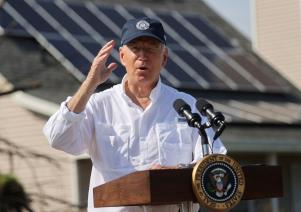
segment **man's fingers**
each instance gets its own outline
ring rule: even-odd
[[[103,63],[101,62],[105,63],[107,59],[110,55],[109,53],[104,53],[106,54],[103,54],[96,58],[95,59],[101,63]]]
[[[111,40],[105,44],[101,49],[104,49],[112,45],[115,45],[115,41],[113,40]]]
[[[105,64],[112,51],[114,47],[115,41],[111,40],[113,41],[108,43],[110,43],[109,45],[105,45],[99,52],[97,56],[96,55],[95,60],[97,60],[99,64]]]
[[[110,63],[107,68],[109,68],[107,69],[111,72],[115,70],[118,66],[116,63]]]
[[[103,46],[100,50],[97,55],[97,57],[102,56],[102,55],[107,53],[111,51],[113,50],[111,49],[113,49],[115,45],[115,41],[113,40],[110,41]]]
[[[112,51],[114,47],[113,45],[111,46],[109,46],[105,48],[100,50],[100,51],[96,57],[100,57],[105,54],[110,54]]]
[[[105,48],[110,45],[115,44],[115,40],[111,40],[107,42],[103,47],[104,48]]]
[[[96,57],[95,57],[90,70],[93,70],[91,71],[92,75],[90,76],[93,76],[93,74],[97,74],[94,76],[103,76],[99,79],[101,83],[104,79],[105,81],[108,75],[109,76],[111,72],[115,70],[117,68],[117,64],[115,63],[110,63],[107,67],[106,64],[107,60],[111,53],[114,47],[115,43],[115,41],[113,40],[111,40],[103,46]]]

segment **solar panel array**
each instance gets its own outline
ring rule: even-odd
[[[110,6],[101,5],[89,2],[82,3],[68,2],[61,0],[6,0],[0,11],[0,25],[6,33],[25,36],[32,36],[69,70],[79,79],[83,80],[95,55],[106,41],[113,39],[119,41],[122,25],[129,19],[136,17],[149,16],[160,20],[163,24],[167,34],[167,40],[169,51],[169,60],[161,75],[163,81],[172,86],[179,88],[212,89],[225,90],[245,90],[259,92],[285,92],[287,84],[274,77],[268,66],[262,66],[257,58],[252,54],[248,53],[238,46],[233,45],[229,39],[203,16],[194,14],[182,14],[176,11],[162,12],[144,8],[137,9],[129,8],[120,5]],[[112,53],[111,60],[119,64],[119,68],[113,73],[110,79],[112,83],[120,82],[125,72],[119,62],[118,46]]]
[[[258,123],[280,123],[289,124],[300,123],[301,108],[300,104],[292,102],[282,101],[281,100],[277,101],[243,100],[235,100],[225,100],[221,101],[217,100],[210,100],[210,103],[214,105],[215,110],[222,112],[226,120],[231,123],[236,122],[245,123],[249,122]]]

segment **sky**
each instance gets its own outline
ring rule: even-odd
[[[251,2],[252,0],[202,0],[205,2],[213,9],[216,11],[229,22],[233,25],[241,32],[251,40]]]

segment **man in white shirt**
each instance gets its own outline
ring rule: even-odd
[[[159,76],[162,68],[167,63],[168,51],[166,45],[165,34],[162,24],[156,20],[145,17],[144,18],[129,20],[122,29],[121,46],[119,50],[120,60],[126,71],[122,83],[102,92],[94,93],[96,87],[107,80],[113,70],[117,67],[116,63],[105,64],[115,45],[115,41],[112,40],[102,47],[92,64],[87,77],[73,97],[69,97],[66,101],[62,103],[59,111],[52,116],[44,127],[44,132],[52,147],[74,155],[88,153],[91,158],[93,164],[90,182],[88,202],[88,211],[104,211],[117,212],[121,211],[138,212],[154,211],[167,212],[178,212],[178,205],[117,207],[111,208],[93,208],[93,188],[99,185],[136,171],[156,168],[175,167],[179,164],[187,164],[195,162],[202,157],[201,140],[196,129],[189,127],[185,121],[177,115],[176,111],[172,107],[174,100],[181,98],[190,105],[195,105],[195,100],[192,96],[178,91],[162,83]],[[226,154],[226,149],[218,139],[212,148],[214,153]],[[213,131],[207,130],[209,141],[212,145]]]

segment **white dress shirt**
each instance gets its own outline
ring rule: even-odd
[[[144,110],[132,102],[126,94],[124,89],[125,77],[121,84],[116,85],[109,89],[92,95],[89,100],[84,111],[79,114],[74,113],[68,110],[66,106],[66,101],[62,103],[60,109],[49,119],[44,128],[44,133],[52,147],[74,155],[78,155],[84,153],[88,153],[91,158],[93,164],[90,181],[88,203],[88,212],[95,212],[105,211],[116,212],[126,211],[137,212],[156,211],[165,212],[178,211],[177,205],[155,206],[135,206],[131,207],[93,208],[93,188],[97,186],[135,171],[148,169],[154,164],[159,164],[165,166],[175,166],[181,163],[187,164],[202,158],[202,149],[201,140],[196,129],[189,127],[185,120],[177,114],[173,107],[173,103],[176,99],[180,98],[187,102],[195,110],[195,100],[192,96],[178,91],[164,84],[160,80],[150,94],[151,104]],[[226,150],[220,140],[214,141],[213,152],[225,154]],[[213,130],[207,129],[210,144],[212,144]]]

